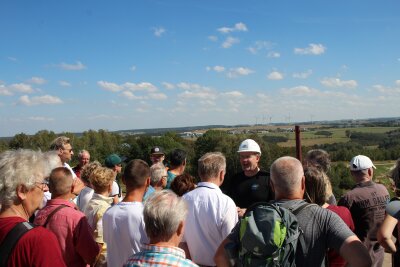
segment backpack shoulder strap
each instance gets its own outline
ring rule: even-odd
[[[28,222],[21,222],[17,224],[8,232],[8,233],[2,242],[0,246],[0,267],[6,267],[8,262],[8,260],[14,248],[18,241],[25,233],[34,228],[34,225]]]
[[[69,206],[63,204],[59,206],[52,211],[48,216],[44,224],[43,223],[43,227],[46,227],[50,220],[53,216],[56,213],[61,209]]]

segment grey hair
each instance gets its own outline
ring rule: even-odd
[[[17,201],[16,189],[18,185],[24,185],[27,189],[31,189],[34,186],[35,182],[42,181],[44,178],[49,176],[50,171],[48,167],[46,167],[46,160],[42,152],[25,149],[21,149],[19,150],[9,150],[0,154],[0,201],[3,208],[8,208]]]
[[[153,164],[150,168],[150,173],[151,181],[151,185],[154,185],[158,183],[162,178],[162,177],[166,175],[166,170],[164,164],[160,162],[161,163]]]
[[[88,151],[84,149],[83,149],[79,151],[78,156],[79,159],[82,158],[83,154],[87,153],[89,156],[90,158],[90,154],[89,151]]]
[[[178,229],[180,223],[185,220],[188,209],[185,200],[179,197],[173,192],[170,190],[163,190],[153,194],[145,201],[143,214],[144,218],[146,232],[150,240],[155,239],[159,241],[168,241]]]
[[[46,172],[50,174],[51,171],[56,168],[63,166],[63,165],[59,156],[58,155],[57,151],[48,151],[43,154],[44,159],[46,163]],[[44,177],[47,178],[47,177],[48,176]]]
[[[65,136],[60,136],[53,140],[50,146],[50,150],[57,150],[61,148],[62,150],[64,147],[64,145],[69,144],[70,144],[70,138],[69,138]]]
[[[211,152],[204,154],[198,161],[198,174],[202,182],[203,181],[208,181],[218,177],[220,171],[225,171],[226,167],[226,159],[224,155],[222,153],[218,152]]]
[[[292,194],[298,190],[301,186],[301,181],[304,174],[303,168],[301,162],[297,159],[293,157],[288,156],[284,156],[274,161],[270,168],[271,179],[273,183],[275,191],[288,196]]]

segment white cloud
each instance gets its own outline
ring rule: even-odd
[[[153,30],[153,34],[157,37],[161,37],[166,31],[163,27],[154,27]]]
[[[131,100],[136,100],[143,99],[143,97],[142,96],[138,96],[134,95],[131,91],[123,91],[121,94],[121,96],[125,97]]]
[[[373,88],[380,93],[389,95],[398,94],[400,93],[400,80],[397,80],[393,83],[395,83],[395,87],[388,87],[381,85],[374,85]]]
[[[105,90],[113,92],[118,92],[124,89],[123,88],[123,87],[117,84],[109,82],[103,81],[98,81],[97,84],[102,88]]]
[[[217,29],[218,32],[225,34],[233,32],[241,31],[246,32],[248,31],[247,27],[244,23],[240,22],[234,25],[234,27],[222,27]]]
[[[74,64],[68,64],[63,62],[57,66],[61,67],[60,68],[64,70],[75,71],[83,70],[87,68],[82,62],[78,61]]]
[[[208,71],[223,72],[225,71],[225,67],[221,66],[217,66],[219,65],[212,67],[207,66],[206,69]]]
[[[177,84],[177,87],[184,90],[203,90],[201,89],[207,90],[211,90],[207,87],[204,87],[198,84],[187,83],[185,82],[181,82]]]
[[[294,86],[296,87],[288,88],[289,89],[285,88],[281,89],[281,92],[285,95],[302,96],[306,96],[315,95],[320,93],[318,90],[311,88],[307,86]]]
[[[239,76],[246,76],[252,73],[254,73],[254,71],[249,68],[241,67],[237,67],[239,68],[231,68],[227,74],[228,77],[231,78],[235,78]]]
[[[240,42],[241,41],[237,38],[231,37],[227,37],[225,41],[223,42],[221,46],[224,48],[228,48],[232,47],[232,45]]]
[[[48,117],[34,116],[36,117],[28,117],[28,120],[37,121],[45,121],[45,122],[49,121],[53,121],[56,119]]]
[[[167,82],[162,82],[162,84],[164,87],[165,88],[171,90],[175,88],[175,85]]]
[[[36,96],[31,98],[27,95],[24,95],[20,97],[18,103],[24,105],[29,106],[47,104],[61,104],[64,102],[59,98],[54,96],[48,95],[40,96]]]
[[[14,94],[4,85],[0,84],[0,95],[10,96]]]
[[[12,84],[8,87],[13,91],[14,91],[22,93],[33,93],[34,91],[31,85],[29,84],[21,83],[17,83],[19,84]]]
[[[33,77],[29,80],[28,81],[29,83],[38,84],[38,85],[45,84],[47,82],[44,78],[40,77]]]
[[[338,78],[323,78],[325,79],[321,80],[321,84],[327,87],[338,88],[345,88],[352,89],[357,87],[358,85],[357,81],[353,80],[349,80],[345,81],[341,80]]]
[[[8,60],[15,62],[17,61],[17,58],[13,57],[7,57]]]
[[[304,55],[320,55],[324,53],[326,49],[326,47],[321,44],[315,44],[311,43],[308,47],[304,48],[295,48],[294,51],[295,54]]]
[[[218,41],[218,37],[216,36],[208,36],[208,39],[213,42],[217,42]]]
[[[312,70],[307,70],[307,71],[299,73],[293,73],[292,77],[294,78],[301,79],[305,79],[307,78],[313,73]]]
[[[274,71],[270,73],[267,76],[267,78],[270,80],[282,80],[284,77],[285,76],[281,73],[277,71]]]
[[[270,58],[280,58],[280,56],[281,56],[279,52],[271,51],[269,53],[268,51],[267,57]]]
[[[86,118],[89,120],[110,120],[110,119],[114,120],[118,119],[122,119],[122,117],[120,116],[115,116],[103,114],[100,114],[98,115],[91,116]]]
[[[217,98],[217,94],[209,89],[201,89],[203,90],[191,91],[185,91],[177,96],[179,96],[181,98],[187,99],[188,98],[196,98],[209,100],[213,100]]]
[[[231,92],[226,92],[221,95],[234,98],[240,98],[244,96],[243,93],[242,93],[239,91],[229,91]]]
[[[130,69],[132,72],[136,71],[136,65],[135,67],[134,65],[130,67]]]
[[[268,50],[272,49],[275,45],[273,42],[267,41],[256,41],[253,45],[247,48],[252,54],[257,54],[259,51],[264,50]]]
[[[150,93],[149,96],[149,98],[157,100],[162,100],[167,99],[167,96],[165,94],[161,93]]]
[[[70,83],[66,81],[59,81],[59,85],[64,86],[62,87],[67,87],[71,86],[71,83]]]
[[[155,92],[158,90],[157,87],[152,84],[148,82],[144,82],[136,84],[134,83],[126,82],[121,86],[129,90],[134,91],[140,91],[145,90],[149,92]]]

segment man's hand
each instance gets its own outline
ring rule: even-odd
[[[77,196],[85,186],[81,179],[79,178],[75,178],[73,182],[72,189],[72,193]]]
[[[238,214],[239,218],[243,217],[244,213],[245,215],[246,209],[243,209],[239,207],[237,207]]]

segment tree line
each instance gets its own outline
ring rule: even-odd
[[[280,138],[272,138],[266,135],[248,134],[233,135],[221,130],[210,130],[196,140],[183,138],[174,132],[168,132],[156,137],[148,135],[122,135],[104,130],[89,130],[81,134],[65,133],[60,134],[71,138],[75,154],[70,165],[74,166],[77,162],[77,155],[80,149],[87,149],[91,155],[91,160],[97,160],[103,163],[106,156],[112,153],[116,153],[128,159],[140,158],[150,163],[150,149],[154,146],[162,146],[166,152],[168,165],[168,153],[177,147],[188,152],[187,171],[196,178],[197,160],[207,152],[216,151],[222,152],[226,156],[227,164],[227,171],[223,188],[228,184],[233,174],[241,170],[237,149],[241,141],[248,138],[252,138],[260,145],[262,152],[260,167],[267,170],[274,160],[284,155],[295,156],[296,152],[294,147],[280,147],[276,143]],[[310,149],[320,148],[328,151],[334,163],[329,173],[335,195],[339,196],[354,185],[345,162],[349,161],[354,156],[360,154],[368,155],[373,160],[395,160],[400,157],[400,129],[383,134],[354,132],[347,133],[350,139],[348,143],[341,143],[317,145],[310,147],[302,147],[303,156]],[[23,133],[17,134],[9,140],[0,140],[0,152],[10,149],[17,149],[21,148],[48,151],[50,143],[59,135],[52,131],[42,130],[33,135],[28,135]]]

